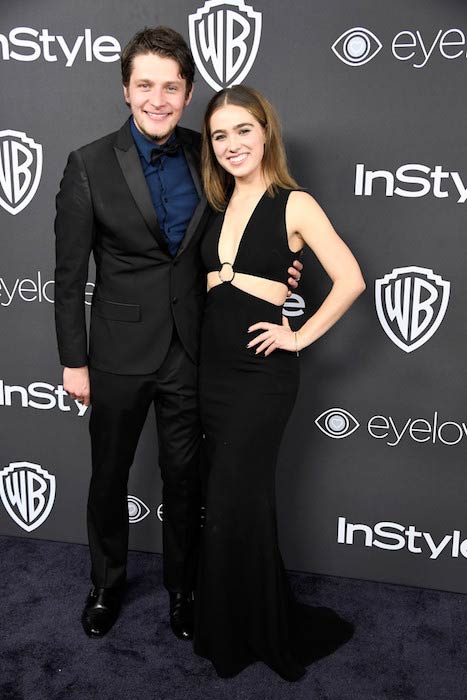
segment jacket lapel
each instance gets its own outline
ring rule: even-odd
[[[138,152],[130,131],[129,119],[123,126],[117,134],[117,139],[114,150],[121,169],[129,189],[140,212],[151,233],[154,235],[161,249],[169,255],[167,243],[159,225],[150,194],[142,168]]]
[[[196,232],[206,209],[207,203],[202,187],[200,171],[200,161],[201,157],[200,150],[200,140],[195,142],[190,132],[178,126],[177,131],[177,136],[181,143],[186,160],[196,189],[200,200],[197,207],[194,212],[187,229],[176,256],[177,257],[185,250]]]

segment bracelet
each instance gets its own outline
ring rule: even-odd
[[[298,332],[294,332],[295,340],[295,346],[296,356],[299,357],[298,341]]]

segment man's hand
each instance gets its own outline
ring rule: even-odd
[[[78,400],[86,406],[90,406],[90,384],[88,367],[86,366],[76,368],[71,368],[65,367],[63,373],[63,385],[64,389],[72,399]]]
[[[289,273],[288,283],[289,287],[294,290],[297,289],[301,276],[301,272],[303,269],[303,264],[298,260],[294,260],[293,267],[288,268],[288,275]],[[292,292],[289,288],[287,295],[289,297],[291,296]]]

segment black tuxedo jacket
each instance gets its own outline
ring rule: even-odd
[[[206,286],[205,275],[200,261],[199,242],[208,214],[208,208],[201,188],[199,171],[200,134],[177,126],[177,132],[200,199],[175,259],[170,255],[155,212],[128,121],[119,131],[106,136],[70,154],[57,197],[56,236],[55,315],[60,358],[63,365],[74,368],[88,364],[97,369],[118,374],[146,374],[157,370],[165,357],[175,325],[182,343],[194,362],[197,358],[200,322]],[[91,312],[89,350],[87,339],[84,299],[89,259],[92,251],[96,266],[96,281]]]

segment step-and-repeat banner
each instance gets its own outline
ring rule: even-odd
[[[2,101],[0,132],[0,417],[0,533],[85,543],[85,510],[90,469],[87,410],[64,393],[55,342],[53,315],[54,200],[69,151],[119,128],[128,115],[121,88],[118,54],[129,38],[143,26],[166,24],[180,31],[189,42],[197,63],[195,94],[182,123],[198,130],[207,100],[221,87],[245,81],[267,95],[280,112],[290,165],[297,180],[315,196],[361,262],[368,289],[342,321],[301,356],[301,391],[282,446],[277,489],[282,551],[288,568],[314,572],[467,592],[466,443],[465,371],[467,274],[465,121],[467,66],[467,7],[457,0],[327,0],[294,0],[286,5],[278,0],[141,0],[137,3],[99,1],[19,0],[1,3],[0,34]],[[162,507],[154,414],[149,415],[130,478],[128,505],[132,548],[160,551]],[[306,255],[303,282],[286,305],[286,312],[297,327],[318,307],[330,284],[311,253]],[[91,304],[93,271],[90,267],[86,304]]]

